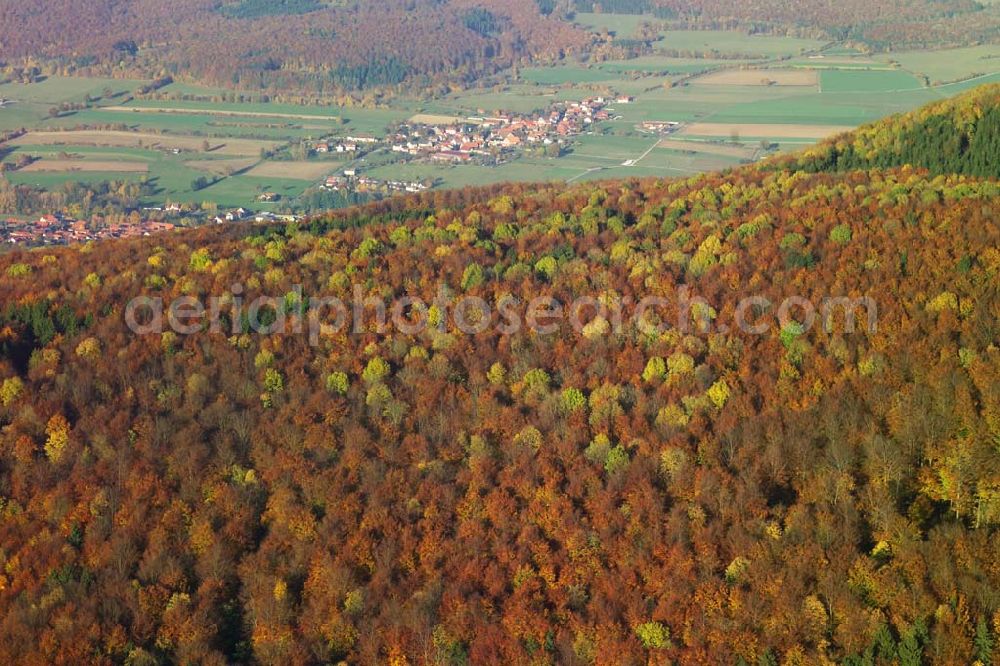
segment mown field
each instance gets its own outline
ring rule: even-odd
[[[574,18],[575,23],[594,32],[605,30],[622,38],[627,38],[632,36],[643,22],[656,22],[656,18],[650,15],[630,15],[606,13],[578,12]]]
[[[377,108],[221,101],[228,91],[185,83],[174,83],[160,91],[170,99],[129,100],[131,93],[146,81],[52,77],[37,84],[0,84],[0,99],[12,100],[0,110],[0,130],[26,127],[33,132],[0,151],[8,162],[25,153],[39,159],[31,168],[6,175],[11,181],[53,187],[69,180],[144,178],[156,183],[158,199],[268,208],[255,200],[263,192],[279,192],[287,202],[323,177],[351,165],[379,179],[429,179],[443,186],[476,185],[508,180],[579,180],[620,176],[668,176],[722,168],[760,157],[763,143],[795,149],[829,135],[1000,78],[1000,45],[931,52],[905,52],[871,56],[846,47],[810,40],[722,31],[662,31],[650,54],[634,59],[523,68],[518,79],[488,88],[469,90],[429,101],[405,99]],[[402,164],[386,153],[353,163],[328,160],[262,161],[261,151],[325,136],[384,135],[389,127],[413,117],[429,121],[505,110],[523,114],[544,109],[555,102],[618,94],[635,95],[635,103],[612,106],[613,120],[578,138],[558,160],[527,155],[499,167]],[[578,13],[577,23],[627,39],[654,17]],[[642,131],[644,121],[677,121],[688,126],[673,136],[657,138]],[[50,118],[51,107],[87,98],[99,99],[95,107]],[[52,131],[81,126],[119,129],[56,134]],[[191,185],[202,176],[218,182],[196,192]]]
[[[824,46],[823,41],[764,35],[750,35],[741,32],[712,30],[698,31],[683,31],[671,30],[664,32],[657,46],[669,50],[701,52],[713,52],[721,54],[756,56],[770,58],[782,56],[791,56],[820,49]]]
[[[897,63],[903,68],[914,73],[928,77],[931,83],[947,83],[1000,70],[1000,43],[942,51],[918,51],[902,52],[885,55],[881,59]]]
[[[820,80],[823,91],[830,94],[843,93],[856,93],[877,94],[918,91],[925,87],[912,73],[897,70],[885,71],[838,70],[830,69],[821,72]]]

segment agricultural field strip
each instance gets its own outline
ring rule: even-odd
[[[208,115],[230,117],[269,118],[277,118],[299,120],[329,121],[335,123],[336,117],[328,115],[296,114],[276,112],[239,111],[224,109],[197,109],[173,107],[145,106],[105,106],[100,108],[104,111],[143,113],[163,113],[193,115]]]
[[[69,146],[91,146],[134,147],[153,148],[188,150],[202,152],[205,141],[210,144],[210,153],[221,155],[259,155],[262,148],[271,149],[281,145],[278,141],[189,136],[109,130],[34,130],[9,142],[11,146],[29,145]]]
[[[419,113],[409,119],[409,123],[429,125],[451,125],[466,122],[467,118],[456,116],[445,115],[437,114]]]
[[[634,163],[627,166],[623,164],[617,165],[611,165],[603,167],[591,167],[579,174],[566,180],[566,184],[570,184],[592,173],[614,169],[632,168],[645,169],[653,171],[669,171],[687,174],[695,174],[704,172],[698,169],[689,169],[681,167],[658,165],[642,165]]]
[[[619,156],[603,155],[598,155],[591,153],[572,152],[569,155],[573,157],[581,157],[598,160],[604,160],[617,163],[622,161],[623,158]],[[565,157],[561,159],[565,159]]]
[[[98,159],[128,161],[154,161],[158,158],[152,151],[136,148],[129,150],[118,149],[112,146],[94,146],[47,144],[39,145],[10,143],[9,145],[14,148],[13,154],[30,154],[40,158],[53,158],[58,157],[63,159],[84,160]]]
[[[712,69],[694,75],[689,81],[698,84],[712,84],[711,77],[739,76],[743,72],[765,72],[769,70],[815,70],[818,75],[820,71],[896,72],[906,73],[918,77],[926,75],[917,68],[893,66],[887,63],[878,61],[868,61],[858,62],[851,58],[839,58],[835,60],[822,60],[815,62],[790,62],[780,57],[773,57],[764,60],[750,61],[735,61],[731,64],[712,63]],[[885,94],[926,90],[936,90],[959,85],[965,85],[1000,74],[999,69],[990,72],[943,83],[916,87],[881,90],[877,93]],[[872,93],[872,90],[836,90],[838,94]],[[783,84],[779,82],[776,87],[793,87],[797,85],[805,86],[809,84]],[[820,92],[824,92],[821,77],[817,76],[816,81]],[[891,51],[885,56],[892,57]],[[604,63],[602,68],[610,64]],[[947,58],[947,52],[942,53]]]
[[[42,158],[19,170],[24,173],[47,172],[73,172],[77,171],[100,172],[125,172],[144,173],[149,171],[149,163],[138,161],[85,160],[68,159]]]
[[[756,153],[755,149],[741,146],[729,145],[703,140],[688,140],[664,139],[659,142],[659,147],[665,149],[686,152],[694,152],[740,158],[751,158]]]
[[[251,158],[235,159],[197,160],[184,161],[184,166],[195,169],[219,175],[227,175],[231,171],[237,173],[245,171],[257,165],[260,160]]]
[[[724,68],[695,77],[691,82],[700,85],[738,86],[766,86],[789,87],[810,87],[816,85],[819,78],[816,71],[805,69],[796,69],[760,68],[742,69]]]
[[[965,79],[950,82],[930,87],[935,89],[946,88],[958,85],[965,85],[983,79],[993,77],[1000,74],[1000,69],[992,72]]]
[[[254,177],[290,179],[294,180],[315,181],[337,170],[343,165],[339,162],[313,161],[287,162],[271,161],[269,162],[262,162],[251,168],[246,175]]]
[[[684,126],[678,133],[682,136],[722,137],[728,137],[736,133],[745,137],[781,139],[787,138],[804,139],[821,139],[855,129],[851,126],[829,125],[782,124],[746,123],[725,123],[695,122]]]

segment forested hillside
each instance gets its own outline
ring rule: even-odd
[[[2,0],[0,4],[0,62],[22,58],[57,59],[72,67],[93,73],[128,72],[156,77],[165,72],[221,85],[253,89],[305,89],[316,93],[407,85],[427,87],[435,82],[465,82],[524,60],[547,61],[586,47],[588,36],[566,23],[541,15],[534,0],[380,0],[376,2],[264,2],[249,0],[221,3],[215,0],[182,0],[166,3],[147,0],[38,0],[30,3]]]
[[[883,120],[823,143],[799,156],[779,159],[781,163],[812,171],[844,170],[893,167],[907,165],[923,168],[934,174],[958,173],[1000,179],[1000,84],[977,88],[965,94],[908,113]]]
[[[810,175],[756,167],[696,178],[441,192],[345,212],[300,227],[204,229],[140,240],[0,256],[0,653],[2,663],[521,664],[920,664],[999,663],[1000,628],[1000,184],[953,176],[930,179],[911,169]],[[459,331],[445,311],[430,309],[430,328],[376,330],[372,321],[311,340],[294,325],[318,296],[434,299],[442,284],[446,293],[482,298],[470,316],[477,321],[514,299],[592,297],[584,329]],[[127,302],[136,297],[222,297],[222,331],[136,335],[125,326]],[[827,297],[874,298],[878,328],[850,327],[843,312],[809,327],[778,319],[777,304],[793,296],[818,305]],[[236,304],[273,294],[290,323],[283,334],[252,334]],[[667,298],[657,331],[595,312],[648,296]],[[739,302],[759,296],[746,315],[760,330],[737,329]],[[685,307],[685,287],[704,301]]]
[[[167,3],[150,0],[0,0],[0,64],[15,67],[43,63],[48,70],[69,74],[110,75],[155,78],[166,73],[221,86],[257,91],[291,90],[321,94],[374,89],[427,90],[433,86],[463,85],[517,64],[554,62],[568,56],[584,56],[593,44],[593,36],[574,23],[577,11],[594,11],[649,14],[680,28],[726,28],[754,33],[793,34],[863,43],[875,49],[970,44],[996,41],[1000,35],[1000,7],[967,0],[854,0],[834,4],[823,0],[767,1],[685,0],[381,0],[377,2],[298,0],[177,0]]]

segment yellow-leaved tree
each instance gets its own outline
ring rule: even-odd
[[[44,447],[47,456],[52,463],[58,463],[63,457],[70,440],[69,436],[70,426],[65,417],[61,414],[56,414],[49,419],[46,428],[46,433],[48,437]]]

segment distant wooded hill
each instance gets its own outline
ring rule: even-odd
[[[0,2],[0,57],[8,59],[30,57],[58,58],[84,68],[115,64],[144,73],[181,73],[220,85],[308,88],[316,93],[395,86],[405,82],[426,87],[438,82],[468,81],[522,61],[547,61],[587,48],[588,36],[570,24],[542,15],[534,0],[390,0],[330,3],[307,0],[218,2],[214,0],[179,0],[167,3],[144,0],[40,0],[30,3]]]
[[[178,0],[168,3],[151,0],[36,0],[32,2],[0,1],[0,59],[16,65],[31,56],[56,61],[67,72],[101,73],[126,72],[149,77],[171,74],[197,78],[207,83],[258,90],[296,89],[320,94],[401,87],[424,90],[456,83],[466,83],[519,63],[545,63],[588,51],[594,38],[573,23],[575,11],[646,13],[680,27],[734,29],[754,32],[806,34],[832,40],[858,40],[879,48],[888,46],[943,45],[1000,39],[1000,8],[963,0],[854,0],[832,3],[822,0],[740,0],[608,0],[604,2],[536,0],[381,0],[377,2],[301,0]]]

